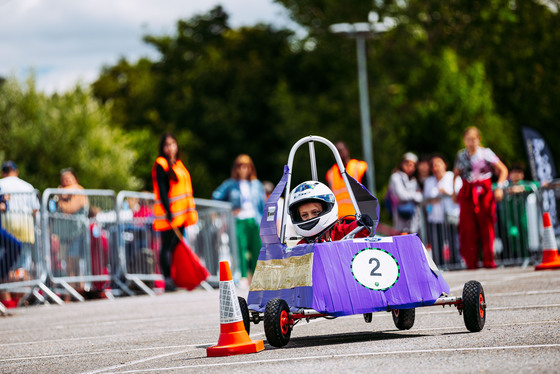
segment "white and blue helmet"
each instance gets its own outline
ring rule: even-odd
[[[323,183],[315,181],[307,181],[300,184],[292,190],[289,199],[288,210],[296,232],[303,237],[312,237],[320,233],[330,225],[334,223],[338,218],[338,206],[333,192]],[[298,209],[301,205],[310,202],[318,202],[323,206],[323,211],[316,217],[306,221],[301,219]]]

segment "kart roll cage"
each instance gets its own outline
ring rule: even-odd
[[[311,170],[311,179],[318,182],[318,177],[315,150],[315,142],[321,143],[327,146],[332,152],[337,164],[346,187],[353,206],[356,212],[356,220],[360,220],[364,214],[369,215],[373,221],[373,229],[370,233],[370,236],[374,236],[376,227],[379,220],[379,208],[377,200],[363,185],[347,174],[346,170],[338,151],[334,144],[326,138],[319,136],[310,135],[301,139],[293,145],[290,151],[288,159],[288,177],[284,192],[283,211],[281,224],[280,243],[286,243],[286,222],[288,211],[289,195],[291,191],[291,184],[293,164],[296,152],[303,144],[307,143],[309,147],[310,162]]]

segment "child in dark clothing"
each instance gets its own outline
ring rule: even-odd
[[[333,192],[324,184],[316,181],[308,181],[302,183],[295,188],[290,195],[289,208],[289,212],[296,232],[300,235],[304,237],[298,244],[340,240],[355,229],[363,222],[353,221],[346,223],[338,222],[338,206]],[[366,237],[370,234],[368,228],[364,227],[365,228],[356,233],[355,237]]]

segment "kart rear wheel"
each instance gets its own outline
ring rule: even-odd
[[[406,330],[410,329],[414,325],[415,317],[415,309],[413,308],[411,309],[395,309],[391,310],[394,323],[397,328],[401,330]]]
[[[275,347],[282,347],[288,344],[293,326],[291,322],[290,314],[288,304],[284,300],[277,298],[267,301],[264,314],[264,330],[269,344]]]
[[[246,300],[242,297],[238,297],[238,299],[240,306],[241,312],[243,319],[245,329],[247,332],[247,334],[250,334],[250,316]]]
[[[464,285],[462,298],[463,306],[463,312],[464,322],[467,329],[472,332],[478,332],[482,330],[484,326],[486,318],[486,302],[483,287],[478,281],[471,280]]]

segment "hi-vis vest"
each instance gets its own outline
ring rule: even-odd
[[[154,191],[156,202],[153,209],[155,218],[153,225],[154,230],[159,231],[171,230],[173,224],[173,227],[188,226],[194,224],[198,221],[198,214],[195,207],[190,174],[182,162],[179,159],[172,168],[178,178],[177,182],[170,180],[169,200],[172,219],[171,224],[168,220],[161,200],[159,188],[157,182],[157,173],[156,168],[159,164],[166,172],[170,169],[167,160],[163,157],[158,157],[156,160],[152,170],[152,175]]]
[[[330,188],[332,189],[338,204],[338,214],[339,218],[349,215],[355,215],[355,210],[353,206],[348,192],[337,164],[334,164],[332,168],[328,170],[326,178]],[[367,163],[363,161],[359,161],[352,158],[346,166],[346,173],[360,183],[367,169]]]

